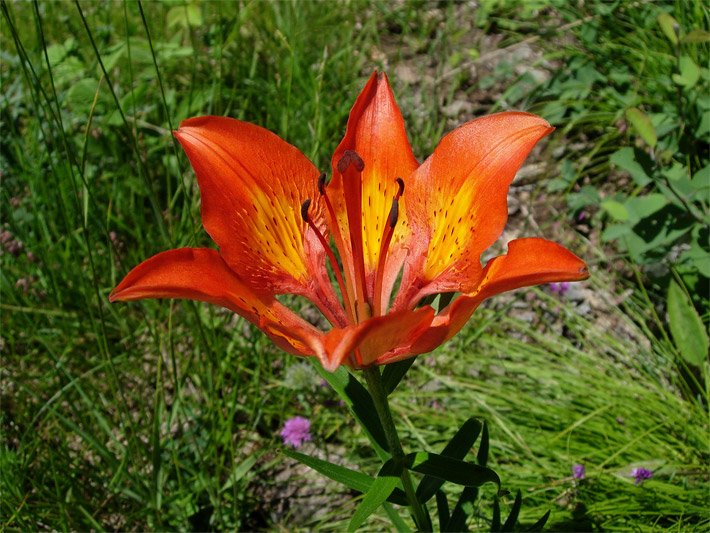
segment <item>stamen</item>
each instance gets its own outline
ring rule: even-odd
[[[386,260],[390,245],[398,219],[399,209],[399,199],[404,191],[404,182],[400,177],[395,180],[400,187],[393,200],[388,219],[388,224],[386,225],[379,252],[373,297],[374,302],[374,316],[381,316],[383,311],[387,304],[382,302],[383,298],[382,292]]]
[[[315,225],[308,213],[311,203],[311,199],[307,198],[302,204],[301,209],[301,215],[303,219],[309,226],[313,230],[324,249],[332,268],[342,295],[344,306],[351,320],[353,319],[352,314],[352,307],[350,301],[349,294],[346,289],[345,285],[337,260],[325,238],[318,228]]]
[[[343,236],[333,206],[327,193],[326,178],[326,174],[322,173],[318,180],[318,189],[320,194],[326,205],[331,223],[330,227],[337,249],[341,250],[341,257],[344,257],[343,252],[345,249]],[[342,294],[347,294],[347,301],[351,302],[355,300],[354,289],[354,283],[346,283],[345,285],[347,292]],[[343,267],[345,278],[347,282],[352,282],[348,267],[344,263]],[[347,306],[348,315],[352,318],[355,316],[356,310],[351,304]]]
[[[343,180],[343,191],[345,199],[355,276],[356,301],[359,321],[363,320],[372,315],[367,296],[367,287],[364,263],[362,217],[362,179],[360,174],[364,168],[364,162],[356,152],[351,150],[345,150],[337,165],[337,170],[341,173]]]

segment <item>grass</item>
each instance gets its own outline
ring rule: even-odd
[[[490,71],[488,96],[479,98],[466,70],[492,46],[487,36],[499,33],[507,45],[521,42],[535,31],[530,18],[516,22],[505,2],[495,3],[477,38],[468,30],[475,14],[463,5],[363,3],[245,2],[231,3],[2,3],[0,41],[3,94],[0,98],[3,248],[0,287],[2,318],[2,441],[0,449],[0,519],[4,529],[292,529],[343,529],[357,502],[351,494],[289,464],[277,452],[278,432],[286,417],[298,414],[312,418],[316,450],[371,473],[373,463],[364,438],[332,393],[240,319],[220,309],[190,303],[162,301],[110,306],[106,296],[129,268],[164,248],[209,243],[199,222],[199,196],[192,173],[169,133],[182,119],[199,114],[225,114],[265,126],[299,147],[324,171],[342,133],[351,102],[373,67],[387,68],[418,157],[429,154],[442,133],[464,118],[441,111],[464,99],[477,102],[469,116],[504,106],[495,98],[512,74],[504,69]],[[600,262],[580,301],[558,301],[543,290],[534,291],[534,305],[509,297],[484,308],[461,335],[430,357],[421,357],[393,402],[407,443],[434,450],[470,415],[490,422],[493,463],[509,490],[524,490],[523,522],[530,523],[550,508],[552,529],[700,529],[707,526],[707,396],[690,397],[679,379],[672,348],[649,319],[652,309],[635,291],[620,307],[610,300],[621,293]],[[654,479],[635,487],[627,473],[637,464],[654,469]],[[322,492],[318,501],[299,493],[301,475]],[[572,463],[585,463],[588,478],[575,485],[569,477]],[[475,527],[485,528],[491,496],[488,492]],[[368,529],[386,528],[386,514],[369,520]],[[298,514],[298,504],[322,511]],[[397,77],[404,65],[416,78]],[[593,309],[580,314],[583,301]]]

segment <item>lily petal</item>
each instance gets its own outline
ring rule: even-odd
[[[356,152],[364,162],[364,168],[361,174],[362,186],[361,203],[351,207],[362,212],[363,256],[368,292],[372,296],[374,278],[379,261],[380,245],[388,220],[393,199],[399,190],[396,178],[406,179],[419,166],[408,141],[402,116],[393,94],[386,75],[375,71],[359,95],[350,113],[344,138],[336,149],[332,158],[333,178],[328,187],[328,194],[333,206],[337,220],[330,223],[337,223],[343,230],[344,235],[348,235],[347,203],[352,199],[346,195],[342,175],[338,170],[338,163],[347,150]],[[399,217],[389,249],[384,278],[382,299],[389,303],[389,296],[406,254],[404,246],[411,233],[406,214],[407,193],[400,200]],[[353,260],[349,243],[336,242],[339,248],[348,257],[343,258],[350,270]]]
[[[342,329],[335,328],[327,334],[323,344],[327,357],[326,361],[321,360],[325,369],[331,371],[335,370],[349,354],[355,353],[357,367],[365,367],[374,363],[379,364],[378,358],[385,354],[399,353],[403,348],[411,345],[412,340],[418,338],[430,325],[435,314],[434,310],[429,306],[425,306],[413,311],[404,311],[378,317],[371,318],[359,324]]]
[[[201,208],[203,225],[220,249],[220,253],[227,263],[254,292],[270,294],[294,293],[313,299],[330,319],[342,323],[345,319],[328,278],[324,262],[324,251],[316,236],[301,217],[301,205],[308,198],[312,199],[309,216],[323,233],[326,229],[324,209],[318,193],[318,170],[299,150],[265,129],[255,125],[224,117],[206,116],[183,121],[175,135],[182,145],[196,173],[201,193]]]
[[[306,356],[319,352],[323,334],[273,298],[257,295],[232,271],[216,250],[202,248],[181,248],[160,253],[146,260],[131,270],[109,296],[109,301],[130,301],[148,298],[177,298],[203,301],[230,309],[265,331],[278,346],[290,353]]]
[[[505,112],[476,119],[465,124],[446,135],[429,158],[415,171],[410,180],[410,190],[408,206],[410,221],[418,238],[409,255],[402,285],[409,289],[400,293],[397,305],[411,307],[424,295],[442,292],[471,292],[480,280],[482,268],[479,257],[501,234],[507,220],[507,191],[516,173],[535,144],[554,129],[543,119],[531,114],[519,112]]]
[[[481,302],[492,296],[519,288],[552,282],[571,281],[580,281],[590,276],[586,264],[582,260],[562,246],[540,238],[522,238],[511,241],[508,245],[508,253],[491,259],[486,265],[481,282],[473,293],[459,296],[433,320],[431,326],[413,344],[408,352],[409,356],[429,352],[455,335],[464,326]]]

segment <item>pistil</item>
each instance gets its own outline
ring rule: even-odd
[[[351,150],[346,150],[337,164],[337,170],[341,173],[343,180],[343,191],[345,199],[355,278],[354,282],[356,294],[356,316],[358,323],[371,316],[371,307],[368,301],[363,248],[362,203],[362,182],[361,173],[364,168],[364,162],[356,152]]]

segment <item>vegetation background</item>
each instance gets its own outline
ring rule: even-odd
[[[550,509],[550,530],[702,530],[708,528],[708,311],[710,179],[709,12],[703,1],[485,0],[462,2],[385,1],[90,2],[2,2],[0,22],[1,295],[2,333],[0,472],[0,528],[11,530],[165,530],[344,529],[357,503],[356,496],[281,455],[279,431],[287,417],[310,417],[314,439],[301,450],[374,474],[365,438],[308,363],[280,353],[254,328],[224,310],[173,300],[109,306],[106,295],[133,265],[164,249],[210,242],[199,223],[199,193],[191,169],[169,132],[185,118],[202,114],[227,115],[264,126],[297,146],[324,170],[343,132],[350,105],[373,68],[389,73],[416,155],[423,160],[446,131],[475,116],[506,109],[533,110],[558,128],[531,157],[510,192],[511,221],[502,241],[521,235],[541,235],[564,243],[590,263],[592,278],[565,290],[531,289],[488,302],[458,337],[418,362],[392,398],[404,440],[435,450],[471,415],[487,420],[491,436],[491,462],[508,490],[523,490],[522,523],[530,523]],[[489,529],[492,489],[471,512],[470,529]],[[637,485],[630,473],[636,466],[652,470],[653,478]],[[385,515],[374,514],[364,528],[378,531],[389,526]],[[587,467],[584,480],[571,477],[574,463]]]

